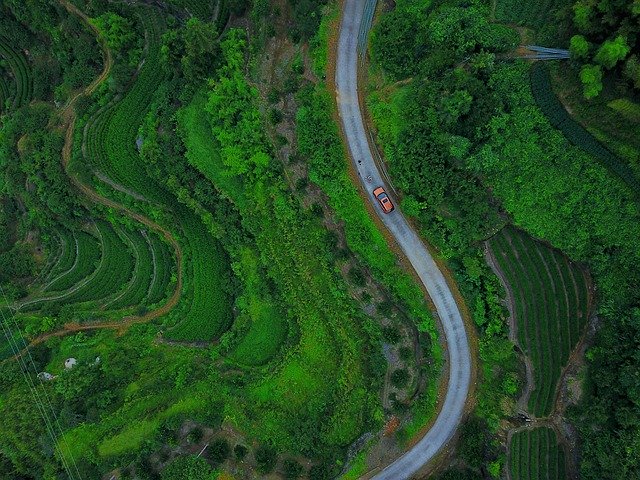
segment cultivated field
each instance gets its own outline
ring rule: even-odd
[[[566,480],[565,452],[558,442],[555,431],[546,427],[539,427],[532,430],[525,430],[515,433],[511,439],[509,461],[509,468],[512,480]]]
[[[513,310],[519,345],[532,362],[534,383],[528,405],[530,413],[540,418],[550,414],[554,405],[556,388],[561,372],[582,334],[588,317],[588,295],[586,279],[581,269],[557,251],[533,239],[517,229],[506,227],[489,240],[490,247],[513,292]]]
[[[24,55],[13,47],[11,42],[0,34],[0,55],[7,63],[9,69],[14,77],[15,87],[15,94],[12,98],[11,105],[13,109],[18,108],[29,103],[33,95],[33,80],[31,70]],[[10,93],[9,88],[4,82],[0,82],[6,86],[0,87],[1,97],[9,98]]]

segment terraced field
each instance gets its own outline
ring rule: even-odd
[[[558,442],[555,431],[546,427],[539,427],[531,430],[524,430],[516,433],[511,437],[509,470],[512,480],[563,480],[567,479],[566,472],[565,451]]]
[[[32,72],[24,55],[13,47],[10,41],[0,34],[0,56],[5,59],[12,74],[15,82],[16,92],[12,100],[12,108],[18,108],[29,103],[33,95],[33,83]],[[5,84],[5,88],[0,88],[8,93],[8,88]]]
[[[562,371],[584,330],[587,321],[589,304],[587,282],[582,270],[557,251],[535,240],[516,229],[507,227],[490,239],[489,246],[513,294],[513,311],[518,343],[532,363],[534,384],[528,403],[529,412],[538,417],[544,417],[551,413],[555,400],[556,386]]]
[[[217,337],[230,326],[232,317],[231,311],[232,303],[224,287],[230,273],[230,267],[221,246],[209,233],[200,219],[154,181],[150,181],[136,147],[138,132],[159,81],[160,41],[164,25],[152,9],[146,9],[139,14],[146,32],[147,47],[144,61],[131,87],[123,97],[114,101],[89,122],[84,136],[85,156],[86,161],[104,176],[95,179],[103,187],[107,186],[110,192],[113,184],[119,185],[115,199],[125,191],[134,201],[159,205],[174,213],[177,219],[175,225],[180,233],[178,240],[187,253],[183,267],[185,278],[189,279],[183,297],[187,305],[181,306],[179,323],[167,332],[168,337],[177,340],[192,341],[209,340]],[[163,297],[170,274],[170,267],[165,261],[167,250],[162,248],[155,255],[155,266],[165,279],[147,289],[141,284],[150,264],[149,259],[138,262],[135,267],[141,274],[132,276],[130,284],[122,291],[105,304],[106,309],[134,305],[148,291],[147,305],[153,304]],[[141,249],[140,238],[129,241]],[[102,181],[105,177],[111,180],[110,184]]]

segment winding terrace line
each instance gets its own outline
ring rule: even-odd
[[[463,417],[472,378],[472,363],[470,345],[460,309],[443,274],[423,243],[398,208],[389,214],[383,214],[379,207],[375,207],[380,219],[392,235],[424,285],[436,308],[440,319],[448,356],[448,378],[446,395],[440,411],[432,427],[412,448],[373,477],[379,480],[395,480],[408,479],[417,473],[447,445],[454,435]],[[358,92],[358,61],[357,44],[363,18],[364,0],[344,0],[338,44],[335,80],[337,103],[343,131],[351,158],[370,203],[378,205],[372,193],[373,188],[386,184],[374,159],[364,126]]]
[[[77,178],[69,173],[68,168],[71,156],[76,116],[73,108],[77,100],[82,96],[91,95],[96,88],[108,78],[113,62],[112,55],[98,29],[90,22],[88,17],[74,5],[67,0],[58,0],[71,13],[77,15],[96,35],[105,59],[103,70],[97,78],[81,92],[75,95],[66,105],[61,113],[63,124],[67,126],[62,156],[63,167],[73,185],[92,201],[112,209],[141,223],[149,228],[161,234],[174,249],[176,258],[177,272],[176,286],[174,292],[164,305],[141,316],[130,316],[116,322],[77,323],[71,322],[64,325],[62,329],[42,335],[30,341],[30,346],[34,346],[54,337],[58,337],[81,331],[104,329],[114,329],[122,333],[132,325],[151,321],[166,314],[175,307],[181,297],[182,287],[182,261],[183,255],[181,247],[169,231],[152,220],[108,198],[103,197],[90,187],[84,184]],[[27,349],[23,350],[11,358],[16,358]]]

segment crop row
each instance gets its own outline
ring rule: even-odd
[[[529,407],[534,414],[540,416],[548,415],[552,409],[556,387],[561,371],[578,340],[586,322],[587,312],[587,288],[585,279],[580,269],[569,264],[564,256],[514,229],[504,229],[491,240],[491,247],[514,292],[514,310],[518,341],[526,354],[530,357],[533,365],[535,386],[529,402]]]
[[[497,20],[502,22],[528,26],[537,29],[543,26],[548,20],[549,13],[556,4],[555,0],[541,0],[526,2],[515,0],[497,0],[495,8],[495,16]]]
[[[541,427],[531,430],[524,430],[516,433],[512,436],[510,448],[509,463],[512,480],[564,480],[566,476],[566,463],[564,450],[557,440],[555,431],[546,427]]]
[[[582,149],[594,157],[606,168],[616,175],[633,190],[640,195],[640,182],[632,170],[627,164],[600,142],[580,124],[574,120],[561,103],[553,91],[548,69],[540,62],[536,62],[532,67],[530,76],[532,93],[536,103],[552,125],[561,131],[568,141]]]
[[[33,80],[29,66],[26,59],[22,53],[16,50],[11,46],[11,42],[4,37],[0,35],[0,54],[7,62],[16,82],[16,94],[13,100],[13,108],[18,108],[29,103],[33,95]]]
[[[70,288],[89,277],[95,270],[101,255],[101,250],[100,243],[94,236],[82,231],[75,231],[72,236],[71,239],[67,238],[68,245],[65,249],[59,261],[53,269],[51,273],[51,280],[43,287],[42,291],[47,292],[61,292]]]
[[[136,143],[139,127],[149,106],[162,74],[159,66],[161,25],[157,17],[145,11],[141,16],[146,33],[147,45],[144,61],[130,89],[119,102],[115,103],[100,114],[99,118],[89,125],[86,139],[87,153],[89,160],[97,164],[98,169],[119,184],[141,195],[151,201],[163,202],[164,193],[155,182],[150,182],[136,149]]]
[[[131,233],[122,232],[130,244],[135,256],[135,268],[130,281],[118,295],[105,304],[105,307],[111,309],[120,309],[130,306],[143,305],[148,303],[149,297],[152,287],[162,291],[166,290],[169,279],[164,273],[161,279],[157,279],[156,276],[158,270],[157,262],[162,260],[154,249],[151,240],[145,232],[136,231]],[[170,253],[164,252],[167,256],[165,260],[170,259]]]
[[[230,268],[229,261],[219,242],[210,236],[202,222],[190,213],[185,212],[182,223],[189,261],[185,266],[185,277],[189,287],[189,300],[191,304],[189,310],[179,323],[167,333],[168,337],[176,340],[185,341],[210,340],[219,336],[230,327],[233,318],[232,309],[232,300],[227,292],[229,290],[225,283],[229,282]]]
[[[5,104],[7,100],[10,96],[10,89],[5,77],[1,75],[2,71],[0,69],[0,114],[5,108]]]

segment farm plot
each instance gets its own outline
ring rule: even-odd
[[[33,95],[33,80],[31,70],[24,55],[13,47],[10,41],[0,34],[0,56],[5,59],[13,75],[16,86],[16,93],[12,103],[12,108],[18,108],[29,103]]]
[[[617,176],[640,196],[640,182],[632,170],[625,162],[612,152],[582,126],[572,118],[557,97],[553,90],[548,68],[540,62],[536,62],[532,67],[530,76],[532,93],[537,105],[555,128],[559,129],[569,142],[579,147],[594,157],[606,168]]]
[[[129,243],[134,254],[135,260],[135,268],[131,280],[119,294],[107,302],[104,307],[108,309],[120,309],[132,306],[137,306],[145,304],[153,287],[163,292],[165,291],[170,277],[161,271],[161,279],[155,278],[158,271],[157,262],[161,260],[155,251],[148,234],[141,231],[135,231],[133,232],[123,232],[123,236]],[[171,258],[168,250],[161,253],[167,254],[167,260]]]
[[[10,90],[8,82],[2,74],[2,70],[0,70],[0,114],[5,108],[5,104],[7,100],[10,96]]]
[[[160,55],[160,39],[163,28],[158,17],[151,10],[143,11],[140,16],[144,25],[147,43],[146,56],[132,86],[122,99],[105,110],[88,126],[85,139],[87,158],[103,173],[117,183],[151,201],[162,203],[166,193],[154,182],[150,181],[136,149],[136,142],[139,128],[151,102],[153,94],[162,76],[162,70],[159,65]]]
[[[230,280],[231,271],[228,259],[219,242],[210,236],[202,222],[191,214],[185,211],[181,216],[185,237],[186,246],[185,251],[190,261],[186,266],[188,270],[184,273],[188,284],[189,299],[191,303],[187,312],[176,326],[167,332],[167,337],[179,341],[204,341],[213,339],[218,337],[228,329],[233,319],[232,304],[227,285]]]
[[[130,278],[134,267],[134,259],[130,250],[125,242],[121,239],[112,226],[105,222],[97,222],[96,226],[101,246],[97,262],[92,258],[78,256],[77,261],[68,274],[53,282],[49,289],[55,287],[57,291],[23,303],[22,310],[31,310],[41,307],[44,303],[50,308],[58,307],[71,304],[102,300],[116,294]],[[90,307],[94,305],[86,305]]]
[[[556,385],[572,351],[580,339],[588,317],[588,293],[586,280],[582,271],[559,252],[548,247],[515,229],[506,227],[489,241],[489,245],[514,294],[514,313],[518,344],[531,360],[533,368],[534,384],[528,407],[530,412],[536,416],[542,417],[550,414],[555,398]]]
[[[63,251],[58,261],[52,269],[49,275],[49,280],[42,288],[42,292],[60,292],[70,288],[87,278],[95,270],[100,257],[100,244],[97,238],[83,231],[77,231],[73,233],[65,233],[61,229],[61,233],[63,240]]]
[[[167,294],[167,288],[171,280],[173,266],[172,257],[172,253],[166,243],[160,239],[157,235],[147,234],[147,239],[150,244],[154,270],[153,273],[153,278],[149,286],[146,302],[149,305],[153,305],[164,299]]]
[[[566,463],[564,450],[558,442],[555,431],[546,427],[540,427],[532,430],[525,430],[515,433],[511,439],[509,461],[509,467],[512,480],[566,480]]]

